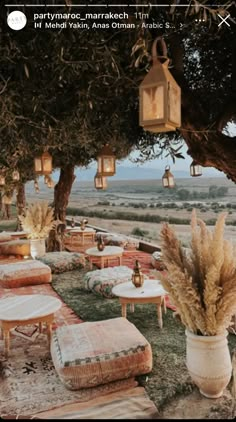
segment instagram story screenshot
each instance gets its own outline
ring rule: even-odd
[[[236,2],[212,0],[127,1],[75,0],[22,1],[3,0],[0,7],[0,371],[0,419],[234,419],[236,359],[236,265],[235,258],[236,188]]]

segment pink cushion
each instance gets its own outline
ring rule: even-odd
[[[25,261],[21,261],[16,263],[4,264],[0,265],[0,287],[7,288],[12,288],[38,284],[50,283],[52,278],[51,273],[50,267],[36,260],[29,260]]]
[[[51,354],[55,367],[62,382],[70,389],[79,389],[88,387],[92,387],[118,380],[130,378],[137,375],[149,373],[152,369],[152,350],[150,344],[135,326],[125,318],[121,317],[102,321],[90,322],[60,327],[54,331],[51,346]]]

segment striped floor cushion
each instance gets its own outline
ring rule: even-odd
[[[84,277],[85,289],[90,290],[96,294],[107,298],[111,298],[115,297],[112,292],[112,289],[114,286],[123,282],[131,281],[133,271],[129,267],[125,266],[116,266],[114,267],[110,267],[98,270],[91,271],[86,273]]]
[[[39,284],[50,283],[52,278],[51,273],[50,267],[36,260],[26,260],[15,263],[1,264],[0,267],[0,287],[7,288],[12,288]]]
[[[118,380],[127,379],[139,375],[149,373],[152,369],[152,350],[150,344],[135,326],[125,318],[118,318],[59,327],[54,331],[51,343],[51,353],[53,362],[56,370],[61,380],[67,388],[74,390],[84,388],[92,387]]]
[[[50,267],[53,274],[54,273],[60,273],[68,271],[75,270],[82,268],[85,266],[85,259],[83,254],[79,253],[75,253],[63,251],[59,252],[49,252],[44,255],[44,256],[36,258],[39,260]]]

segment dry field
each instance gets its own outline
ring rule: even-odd
[[[162,188],[160,180],[140,180],[112,181],[112,177],[108,179],[108,189],[105,191],[98,191],[94,189],[93,182],[81,182],[75,181],[73,185],[69,203],[69,207],[82,209],[84,213],[94,211],[104,212],[114,214],[114,218],[110,219],[92,217],[88,217],[90,224],[114,232],[130,235],[134,229],[139,228],[146,232],[142,238],[156,244],[160,244],[160,236],[161,224],[148,222],[125,220],[119,220],[115,217],[115,213],[119,211],[123,213],[134,213],[134,215],[153,215],[168,218],[174,217],[180,219],[191,219],[191,209],[195,203],[202,203],[203,210],[197,209],[197,215],[205,221],[216,218],[221,210],[219,206],[227,204],[236,204],[236,185],[225,177],[209,178],[199,178],[177,179],[176,182],[178,189],[186,189],[190,192],[207,193],[210,186],[225,187],[228,189],[227,194],[222,197],[201,200],[197,199],[194,201],[180,201],[173,198],[172,191]],[[53,198],[53,191],[49,189],[42,183],[40,185],[40,193],[36,195],[31,182],[27,188],[27,198],[29,202],[39,199],[46,199],[52,202]],[[174,228],[185,245],[190,237],[189,225],[176,224]],[[236,226],[228,226],[227,224],[225,231],[227,238],[231,238],[236,241]],[[229,213],[227,219],[228,223],[236,221],[236,209],[228,209]],[[211,203],[218,203],[218,209],[207,209]],[[177,206],[170,209],[163,205],[173,203]],[[142,204],[147,208],[141,208]],[[139,208],[133,206],[138,204]],[[79,216],[75,218],[79,221]],[[162,208],[158,207],[162,204]]]

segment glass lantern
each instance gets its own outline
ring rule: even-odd
[[[44,175],[48,175],[52,173],[52,157],[46,150],[41,156],[35,157],[34,162],[34,168],[35,174]]]
[[[152,56],[153,64],[150,70],[142,82],[139,88],[139,123],[145,130],[156,133],[160,132],[175,131],[177,127],[181,127],[181,90],[179,86],[168,69],[169,60],[167,57],[167,51],[165,43],[162,37],[157,37],[153,44],[152,51]],[[157,44],[160,43],[163,51],[163,56],[157,56]]]
[[[173,188],[175,186],[174,177],[172,173],[170,171],[170,167],[166,165],[164,174],[162,178],[162,183],[164,188]]]
[[[107,187],[107,181],[106,177],[105,177],[97,172],[94,178],[94,185],[96,189],[105,190]]]
[[[112,176],[115,174],[116,170],[116,158],[111,149],[108,145],[105,145],[101,150],[97,157],[97,161],[98,165],[97,172],[103,176]]]
[[[193,177],[201,176],[202,174],[202,168],[197,162],[193,160],[190,166],[190,175]]]

